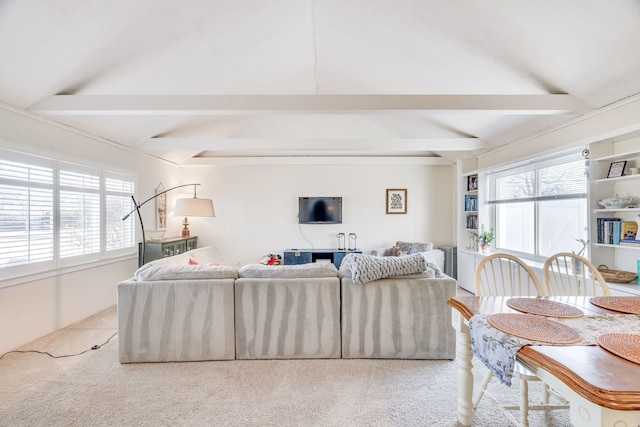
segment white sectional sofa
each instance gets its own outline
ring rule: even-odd
[[[155,261],[138,269],[133,278],[117,284],[117,296],[119,347],[119,359],[121,363],[215,360],[235,359],[234,294],[234,283],[238,276],[237,270],[232,267],[207,265],[214,255],[210,248],[202,248],[176,256]],[[189,260],[197,260],[200,265],[189,265]]]
[[[349,276],[341,277],[342,358],[437,359],[455,359],[455,334],[451,320],[452,310],[446,305],[446,301],[455,295],[457,286],[455,279],[445,276],[438,278],[428,277],[424,274],[413,274],[409,275],[387,278],[363,284],[354,283]]]
[[[240,268],[210,265],[215,256],[211,248],[200,248],[177,256],[151,262],[137,270],[132,278],[117,284],[119,343],[120,363],[245,359],[331,358],[376,358],[453,359],[455,352],[455,336],[446,302],[456,291],[456,281],[446,276],[438,277],[426,273],[389,277],[363,284],[354,282],[348,272],[342,270],[340,275],[333,264],[314,264],[275,266],[252,264]]]
[[[239,277],[235,282],[236,348],[236,359],[331,358],[341,358],[340,318],[340,281],[336,267],[332,264],[313,264],[270,266],[258,264],[250,264],[239,269]]]
[[[435,277],[425,273],[412,274],[385,278],[362,284],[354,283],[348,272],[341,270],[342,358],[450,359],[455,358],[455,335],[451,322],[451,311],[445,302],[456,294],[457,286],[456,280],[448,276]],[[380,257],[389,257],[400,251],[405,254],[419,254],[428,262],[442,270],[444,266],[444,251],[433,248],[432,243],[421,243],[398,241],[393,247],[374,249],[371,254]]]

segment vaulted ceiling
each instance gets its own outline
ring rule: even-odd
[[[538,0],[180,0],[55,0],[2,0],[0,10],[0,103],[35,113],[180,165],[263,162],[301,163],[308,161],[371,161],[398,159],[427,164],[446,164],[516,142],[600,108],[640,93],[640,2],[636,0]]]

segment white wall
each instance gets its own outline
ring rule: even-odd
[[[596,142],[609,139],[616,140],[621,136],[640,130],[640,99],[638,96],[613,104],[577,118],[561,126],[554,128],[523,141],[491,151],[478,157],[478,169],[485,169],[511,163],[525,159],[537,157],[544,154],[556,152],[565,148],[587,145]]]
[[[166,188],[192,182],[201,183],[197,195],[214,199],[216,218],[190,218],[192,235],[199,235],[201,246],[210,245],[218,248],[221,263],[238,266],[257,261],[266,253],[279,253],[288,248],[336,248],[336,234],[355,232],[358,236],[358,247],[366,252],[374,248],[389,246],[397,240],[433,241],[436,246],[455,244],[456,186],[455,166],[376,165],[224,166],[177,167],[121,148],[114,144],[37,119],[6,107],[0,109],[0,147],[9,141],[12,148],[27,152],[52,152],[137,173],[137,197],[141,202],[152,195],[160,182]],[[136,256],[131,257],[93,265],[49,277],[37,276],[9,287],[0,282],[0,354],[115,304],[115,286],[121,280],[131,276],[137,265]],[[569,145],[584,144],[639,128],[640,101],[613,107],[598,116],[589,117],[538,137],[479,158],[478,167],[482,169]],[[343,196],[343,225],[298,225],[296,220],[298,196]],[[385,215],[385,192],[386,188],[408,188],[408,215]],[[167,236],[180,235],[181,219],[171,217],[171,209],[177,197],[191,197],[190,189],[172,191],[167,196],[169,211]],[[156,227],[152,201],[141,210],[147,230]]]
[[[136,254],[130,256],[87,265],[55,274],[42,274],[0,281],[0,354],[87,317],[116,303],[116,286],[118,282],[131,276],[137,266]],[[36,154],[48,155],[54,153],[66,160],[82,160],[118,171],[136,172],[141,195],[152,194],[157,183],[177,174],[175,167],[119,148],[114,145],[29,116],[7,108],[0,108],[0,147]],[[147,223],[153,224],[153,208],[145,213]]]
[[[454,177],[451,166],[373,165],[334,165],[266,166],[217,166],[184,168],[182,178],[183,182],[200,182],[199,196],[213,199],[216,218],[190,218],[191,235],[198,235],[200,246],[209,245],[217,247],[221,263],[238,266],[257,261],[266,253],[280,253],[287,248],[337,248],[337,233],[357,233],[357,247],[367,252],[374,248],[390,246],[397,240],[432,241],[436,245],[452,244],[455,240],[453,232],[454,212]],[[343,223],[335,225],[297,225],[298,196],[343,196]],[[386,192],[387,188],[407,188],[408,213],[404,215],[386,215]],[[173,234],[179,234],[179,224],[170,225]]]
[[[0,111],[0,146],[28,153],[49,155],[68,160],[77,160],[120,171],[137,173],[137,200],[142,201],[152,196],[159,182],[167,189],[180,184],[199,183],[198,196],[214,199],[216,218],[190,218],[192,234],[200,236],[200,246],[211,245],[218,248],[221,263],[238,266],[257,261],[266,253],[279,253],[288,248],[337,248],[337,232],[356,233],[358,248],[368,251],[377,247],[389,246],[398,240],[433,241],[437,246],[454,242],[454,172],[452,166],[375,165],[331,166],[310,165],[298,166],[242,166],[178,167],[122,148],[113,143],[56,124],[4,106]],[[73,323],[116,303],[116,283],[131,276],[137,266],[137,257],[132,256],[89,265],[51,275],[38,275],[0,283],[0,353],[13,349],[41,336]],[[343,225],[298,225],[296,217],[298,196],[343,196]],[[408,192],[408,215],[385,215],[386,188],[406,188]],[[178,197],[192,197],[191,189],[186,188],[167,193],[168,215],[167,236],[180,235],[182,217],[173,219],[171,209]],[[155,228],[154,201],[141,208],[146,230]]]

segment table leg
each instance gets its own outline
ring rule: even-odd
[[[463,317],[457,310],[453,309],[452,318],[452,323],[456,331],[456,348],[457,380],[458,394],[457,405],[458,421],[465,426],[471,426],[473,421],[473,409],[472,398],[473,390],[472,357],[470,333],[468,326],[464,321]]]

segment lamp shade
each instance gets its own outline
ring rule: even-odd
[[[214,207],[211,199],[203,199],[193,197],[195,198],[185,198],[177,199],[173,215],[175,217],[215,217]]]

